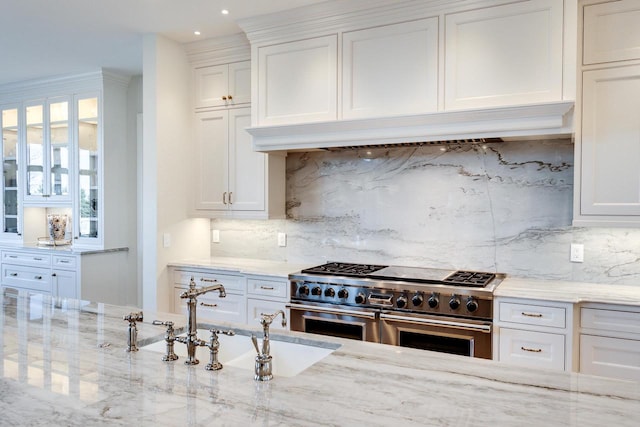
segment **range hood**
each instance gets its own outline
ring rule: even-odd
[[[529,139],[533,137],[563,137],[571,136],[573,132],[573,101],[568,101],[503,107],[450,111],[416,115],[350,120],[341,120],[300,124],[251,127],[246,130],[252,135],[254,151],[267,152],[321,149],[375,145],[403,144],[417,142],[464,140],[484,138],[514,138]]]

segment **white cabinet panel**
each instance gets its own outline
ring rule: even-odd
[[[279,281],[260,279],[247,279],[247,293],[255,296],[278,299],[288,299],[288,294],[289,282],[286,280]]]
[[[257,121],[260,126],[268,125],[300,123],[333,120],[337,120],[337,35],[316,38],[261,47],[258,50],[257,58],[258,76],[258,114]]]
[[[250,94],[251,68],[250,61],[244,61],[235,63],[212,66],[201,67],[194,70],[195,105],[196,110],[215,107],[227,107],[250,102]]]
[[[633,333],[640,335],[640,312],[634,312],[618,310],[599,309],[589,308],[581,308],[581,328],[604,330],[620,332]]]
[[[19,265],[12,265],[2,263],[2,285],[15,286],[22,289],[28,289],[50,294],[52,292],[51,281],[51,272],[49,268],[31,267]]]
[[[226,292],[230,293],[243,294],[246,292],[245,278],[243,276],[222,274],[215,272],[205,272],[193,270],[176,270],[174,273],[174,283],[188,288],[191,278],[193,278],[197,287],[208,286],[218,283],[222,284],[225,288]]]
[[[566,324],[566,310],[561,307],[552,307],[539,305],[499,302],[499,318],[501,322],[509,322],[529,325],[551,327],[560,328],[564,328]]]
[[[272,314],[282,309],[286,314],[287,322],[289,318],[289,311],[286,307],[286,303],[282,302],[248,298],[247,303],[247,323],[251,326],[255,327],[260,325],[261,315],[262,313],[267,314]],[[270,327],[272,329],[289,329],[289,323],[284,327],[282,326],[281,319],[279,318],[273,322]]]
[[[617,378],[627,380],[631,380],[640,381],[640,341],[589,335],[580,335],[580,372],[595,375]]]
[[[233,63],[229,64],[228,80],[229,94],[233,98],[229,100],[227,105],[248,104],[251,100],[251,61],[242,61],[244,62]]]
[[[228,200],[230,209],[234,211],[265,211],[265,198],[266,194],[265,183],[268,178],[266,172],[267,154],[253,151],[252,139],[245,129],[251,125],[251,109],[229,110],[229,150],[229,196]]]
[[[77,281],[77,273],[73,270],[64,270],[54,269],[51,274],[52,278],[52,291],[53,295],[63,298],[79,298],[79,287]]]
[[[423,20],[343,33],[343,59],[342,118],[347,119],[433,112],[437,110],[438,68],[438,17]]]
[[[562,90],[563,2],[556,0],[541,0],[516,3],[445,15],[445,110],[524,104],[562,100]]]
[[[637,116],[640,109],[640,65],[589,71],[583,72],[583,102],[581,148],[581,193],[580,214],[585,215],[640,215],[640,121]]]
[[[209,321],[218,321],[231,322],[243,324],[246,323],[246,296],[227,293],[225,297],[221,298],[218,292],[212,292],[202,295],[198,298],[197,315],[198,322]],[[175,287],[174,290],[174,312],[187,315],[187,305],[185,299],[180,298],[180,294],[187,289]]]
[[[195,205],[196,209],[211,210],[227,210],[227,204],[226,200],[228,191],[228,112],[224,110],[196,113],[196,141],[197,145],[196,160],[196,196]]]
[[[621,0],[616,2],[588,5],[584,9],[584,41],[583,64],[591,64],[634,59],[640,58],[640,3],[636,0]]]
[[[500,360],[524,366],[557,369],[561,370],[565,369],[565,335],[553,334],[504,328],[500,328]]]

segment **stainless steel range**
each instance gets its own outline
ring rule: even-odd
[[[444,352],[491,359],[492,306],[493,290],[505,278],[503,274],[469,271],[456,271],[407,267],[342,263],[332,262],[289,275],[291,290],[290,319],[293,330]]]

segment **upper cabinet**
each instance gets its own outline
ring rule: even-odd
[[[198,67],[194,69],[195,105],[196,110],[202,110],[210,108],[248,105],[250,102],[251,72],[250,61],[242,61],[228,64]]]
[[[574,225],[617,226],[640,226],[640,121],[637,116],[640,109],[640,27],[636,24],[640,18],[640,3],[634,0],[626,0],[603,3],[589,0],[579,3],[583,33],[581,47],[583,62],[579,76],[580,97],[575,149],[576,153],[574,188]]]
[[[0,209],[2,220],[2,227],[0,231],[1,240],[19,241],[20,235],[20,231],[19,221],[21,217],[22,204],[18,192],[18,183],[20,179],[19,172],[19,151],[20,147],[19,140],[20,136],[19,115],[20,108],[16,105],[6,106],[0,107],[0,136],[3,177],[1,183],[2,204],[0,205]]]
[[[556,0],[536,0],[449,14],[445,16],[445,109],[477,108],[556,101],[562,99],[563,55],[563,2]]]
[[[571,114],[575,98],[575,34],[575,14],[565,13],[565,3],[572,4],[575,0],[527,0],[523,1],[491,0],[445,2],[430,0],[420,2],[381,0],[373,6],[368,2],[330,2],[297,9],[283,14],[251,18],[239,22],[252,45],[252,133],[255,148],[261,151],[319,148],[486,137],[572,134]]]

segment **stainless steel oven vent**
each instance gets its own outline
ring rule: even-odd
[[[451,140],[429,141],[411,142],[401,143],[379,144],[364,145],[322,148],[322,150],[335,152],[352,150],[373,149],[387,149],[407,147],[438,146],[475,145],[489,143],[498,143],[503,142],[503,138],[473,138],[471,139],[461,139]]]

